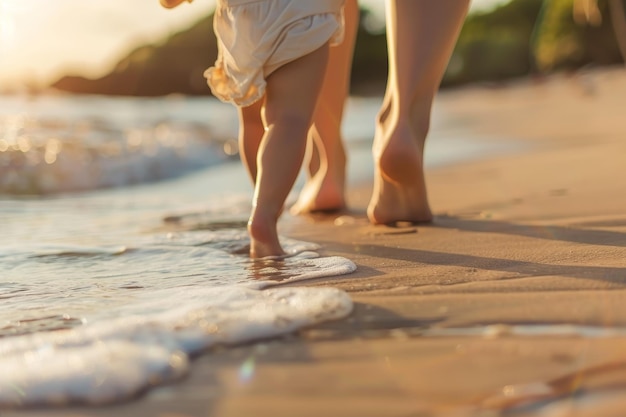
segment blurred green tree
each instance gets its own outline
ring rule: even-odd
[[[623,62],[618,40],[625,41],[616,35],[624,18],[624,0],[544,0],[534,36],[533,48],[536,61],[537,69],[543,72],[566,69],[575,69],[587,65],[609,65]]]
[[[469,15],[462,30],[444,80],[444,85],[455,85],[469,82],[482,81],[496,81],[526,75],[533,69],[533,59],[530,52],[531,38],[542,4],[542,0],[515,0],[500,6],[489,12],[472,14]]]

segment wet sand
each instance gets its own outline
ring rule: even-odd
[[[436,104],[460,127],[492,143],[514,139],[523,149],[513,154],[487,155],[482,159],[428,171],[428,185],[435,218],[434,224],[391,228],[369,226],[364,215],[370,191],[368,183],[350,192],[351,212],[283,223],[283,234],[322,244],[324,254],[346,256],[357,263],[359,270],[350,276],[314,281],[307,285],[334,286],[348,291],[357,305],[350,319],[305,330],[288,338],[213,352],[197,359],[188,378],[177,385],[160,388],[134,402],[108,407],[0,413],[3,417],[32,415],[77,416],[359,416],[623,416],[626,411],[626,128],[623,117],[626,97],[626,71],[621,68],[497,86],[474,86],[441,93]]]

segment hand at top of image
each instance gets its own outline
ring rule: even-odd
[[[177,7],[179,5],[184,2],[188,2],[190,3],[194,0],[159,0],[161,5],[164,7],[169,9]]]

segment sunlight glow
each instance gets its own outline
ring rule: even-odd
[[[0,0],[0,59],[8,56],[8,52],[14,44],[15,30],[16,32],[15,15],[14,17],[16,6],[15,1],[7,0]]]
[[[41,37],[51,37],[45,31],[46,13],[41,10],[43,4],[49,5],[40,0],[0,0],[0,60],[2,64],[0,71],[0,81],[5,73],[17,78],[25,75],[24,69],[19,67],[21,62],[30,62],[31,52],[45,49]]]
[[[123,56],[138,45],[158,41],[173,32],[183,29],[209,13],[214,6],[214,0],[199,0],[192,4],[185,4],[174,10],[166,10],[160,6],[158,0],[109,0],[105,1],[95,0],[0,0],[0,87],[16,84],[42,85],[53,81],[64,75],[78,74],[90,77],[103,76]]]
[[[190,4],[185,3],[173,10],[167,10],[159,6],[158,0],[8,0],[0,0],[0,88],[12,84],[48,84],[63,75],[78,74],[90,77],[103,76],[123,56],[138,45],[158,41],[173,32],[183,29],[212,11],[216,0],[197,0]],[[367,7],[382,16],[384,0],[360,0],[361,5]],[[483,8],[508,0],[472,0],[472,8]]]

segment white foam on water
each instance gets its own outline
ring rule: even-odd
[[[58,348],[49,345],[38,349],[11,356],[1,361],[3,373],[0,377],[0,405],[59,405],[74,402],[86,402],[92,404],[104,404],[142,392],[147,386],[146,382],[156,383],[174,380],[185,374],[188,369],[188,358],[182,353],[173,352],[158,346],[143,346],[122,341],[111,341],[107,343],[95,343],[85,346]]]
[[[291,271],[292,275],[287,281],[298,281],[331,276],[348,274],[356,270],[356,265],[351,261],[345,258],[333,256],[331,257],[320,257],[316,252],[303,252],[297,255],[291,263]]]
[[[244,286],[171,291],[151,294],[151,300],[136,308],[149,314],[130,316],[90,323],[73,329],[0,339],[0,406],[8,407],[75,403],[100,404],[129,399],[155,385],[179,378],[189,370],[188,356],[218,345],[233,345],[290,333],[302,327],[329,320],[343,318],[351,312],[353,302],[345,292],[331,288],[275,288],[264,290],[251,289]]]

